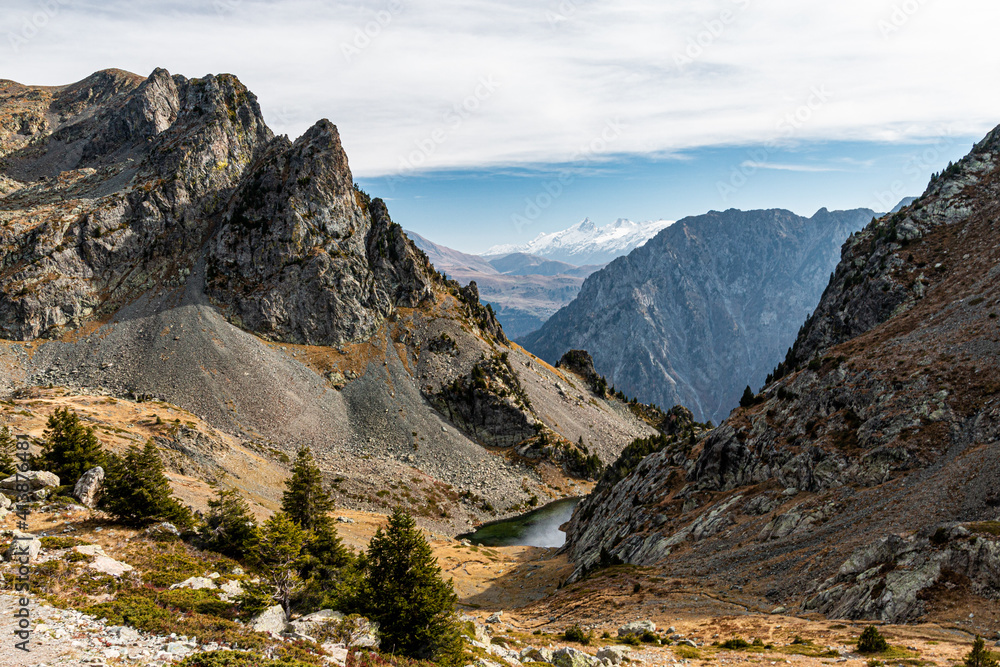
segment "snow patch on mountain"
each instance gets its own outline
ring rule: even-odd
[[[495,245],[482,254],[487,257],[515,253],[527,253],[577,265],[607,263],[620,256],[627,254],[675,222],[664,220],[637,222],[621,219],[600,228],[588,218],[564,230],[551,233],[542,233],[529,243]]]

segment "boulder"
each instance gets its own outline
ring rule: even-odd
[[[486,623],[493,624],[500,623],[503,615],[503,611],[497,611],[491,615],[486,619]]]
[[[292,631],[306,635],[311,635],[318,629],[327,624],[334,622],[338,623],[344,620],[344,613],[330,609],[323,609],[293,620],[290,624]]]
[[[13,539],[5,554],[6,560],[11,561],[15,558],[21,559],[26,553],[30,561],[34,561],[40,552],[41,548],[41,542],[32,534],[13,530]]]
[[[620,627],[618,630],[618,635],[622,637],[632,635],[639,636],[646,632],[655,632],[656,628],[655,624],[649,620],[642,620],[629,623]]]
[[[608,646],[600,648],[596,655],[597,659],[615,665],[620,665],[628,660],[629,649],[621,646]]]
[[[58,476],[50,472],[44,471],[28,471],[13,475],[1,481],[0,482],[0,488],[7,490],[17,491],[17,484],[20,482],[26,482],[29,487],[28,491],[35,491],[49,487],[57,487],[61,484]]]
[[[552,664],[558,667],[594,667],[601,663],[596,658],[583,651],[569,647],[565,647],[557,650],[553,654]]]
[[[105,471],[101,466],[97,466],[84,473],[75,484],[73,495],[85,506],[91,509],[95,507],[104,483]]]
[[[169,589],[188,588],[195,590],[205,589],[214,590],[217,588],[216,584],[211,578],[195,576],[181,582],[171,585]]]
[[[13,502],[4,494],[0,494],[0,509],[9,510],[13,506]]]
[[[89,563],[88,567],[96,571],[118,578],[134,569],[131,565],[114,559],[106,555],[101,545],[83,545],[74,547],[74,551],[86,555],[94,557],[93,561]]]
[[[159,535],[167,535],[180,536],[180,531],[172,523],[166,522],[161,522],[146,529],[146,533],[152,536]]]
[[[551,649],[543,648],[530,647],[523,650],[520,654],[520,660],[523,662],[533,662],[552,663],[553,659],[553,653]]]
[[[288,625],[286,616],[284,610],[281,605],[275,605],[264,610],[250,621],[250,628],[257,632],[271,633],[273,635],[280,635],[286,631]]]
[[[327,660],[340,667],[345,667],[347,662],[348,653],[348,649],[341,645],[327,643],[322,645],[322,647],[327,654]]]
[[[241,594],[243,591],[243,586],[239,581],[235,580],[225,581],[219,588],[220,592],[220,599],[223,601],[231,601]]]

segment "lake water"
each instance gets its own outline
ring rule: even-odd
[[[581,499],[576,497],[553,502],[529,513],[503,520],[485,524],[474,532],[458,536],[459,539],[468,539],[475,544],[486,546],[515,546],[560,547],[565,543],[565,535],[558,527],[570,519],[574,509]]]

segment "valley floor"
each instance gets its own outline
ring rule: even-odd
[[[830,620],[817,616],[794,617],[766,608],[767,600],[742,600],[700,587],[698,583],[669,579],[650,568],[612,567],[570,586],[561,586],[573,568],[559,550],[530,547],[480,547],[436,533],[427,534],[445,576],[452,577],[464,619],[475,621],[480,647],[504,647],[516,655],[531,647],[557,649],[567,646],[593,654],[605,646],[623,645],[616,639],[619,626],[644,619],[655,622],[659,638],[673,638],[673,645],[644,644],[627,647],[630,661],[654,665],[793,665],[797,667],[831,664],[859,667],[870,665],[870,657],[855,654],[854,644],[867,623]],[[155,636],[114,627],[70,609],[58,609],[43,601],[33,608],[34,634],[29,655],[14,650],[10,640],[17,598],[10,592],[11,564],[2,566],[6,583],[0,597],[0,629],[4,636],[0,665],[163,665],[206,646],[193,637]],[[1000,636],[997,609],[977,610],[971,620],[959,605],[925,624],[880,627],[893,649],[876,660],[892,665],[953,667],[969,650],[975,632],[987,635],[991,646]],[[70,536],[82,542],[101,545],[109,556],[127,564],[150,541],[142,533],[110,525],[96,513],[74,509],[31,515],[31,528],[37,535]],[[361,550],[386,517],[359,511],[338,511],[338,529],[346,545]],[[564,640],[561,633],[574,624],[594,633],[590,645]],[[730,651],[713,645],[736,637],[766,645]],[[502,665],[504,660],[483,649],[479,667]],[[13,529],[14,515],[0,521],[0,528]],[[39,560],[45,562],[47,548]]]

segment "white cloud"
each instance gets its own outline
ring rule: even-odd
[[[376,0],[372,1],[154,0],[7,0],[0,22],[2,76],[26,83],[55,84],[77,81],[96,69],[119,67],[147,75],[156,65],[189,76],[225,71],[237,74],[259,97],[269,123],[278,131],[296,135],[323,116],[339,125],[356,175],[373,176],[401,170],[521,165],[569,161],[616,118],[628,126],[610,149],[617,153],[664,154],[707,145],[820,139],[902,141],[946,134],[981,134],[1000,121],[1000,90],[991,85],[1000,64],[992,33],[1000,6],[989,0],[841,0],[837,2],[790,0],[602,0]],[[482,80],[497,82],[495,89],[484,95]],[[817,101],[816,89],[828,91]]]
[[[741,166],[753,169],[757,169],[785,171],[815,173],[843,171],[843,169],[833,167],[813,165],[787,164],[752,161],[748,161],[742,162]]]

